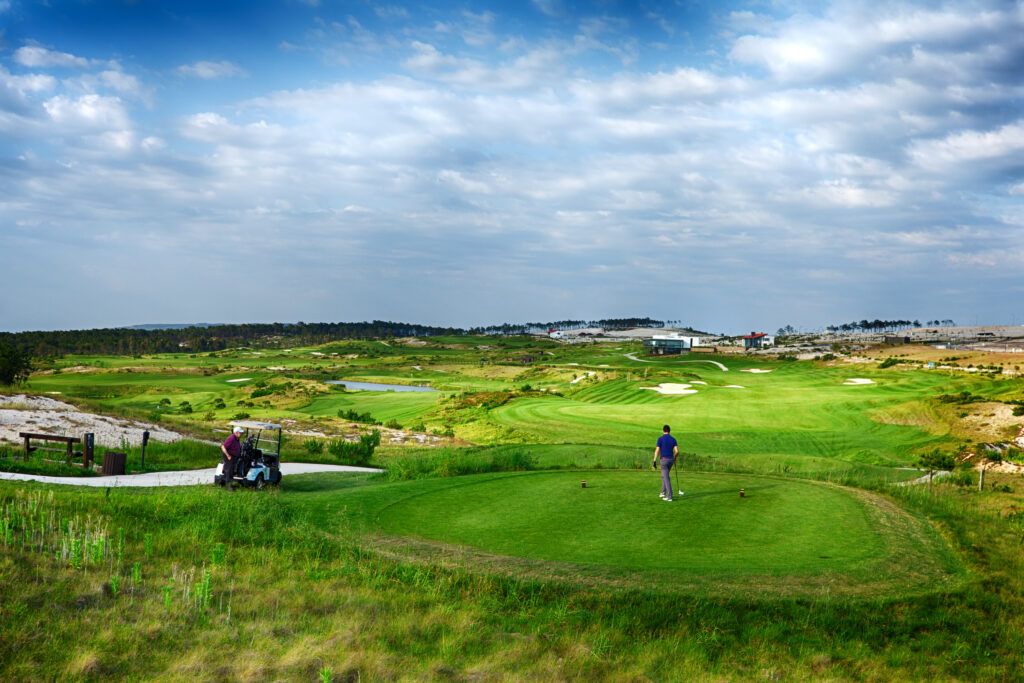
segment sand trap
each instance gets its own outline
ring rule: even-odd
[[[691,384],[666,383],[662,383],[655,387],[641,387],[644,389],[652,390],[665,395],[685,395],[698,393],[696,390],[690,389]]]
[[[693,384],[707,385],[707,382],[698,380],[693,380],[692,383]]]
[[[286,367],[282,366],[271,366],[267,368],[268,370],[279,371],[283,371],[287,369]]]
[[[597,367],[611,367],[607,364],[602,364]]]
[[[150,423],[83,412],[74,406],[51,398],[20,395],[0,396],[0,442],[20,443],[19,432],[43,433],[79,437],[86,433],[95,433],[96,446],[117,447],[125,440],[132,445],[140,445],[143,430],[148,430],[153,440],[168,443],[182,439],[181,435]]]
[[[842,384],[848,386],[856,385],[875,384],[874,380],[863,378],[849,378]]]
[[[233,383],[247,381],[251,380],[253,378],[240,378],[236,379],[232,379],[226,380],[226,382]]]
[[[723,389],[724,388],[745,388],[745,387],[738,385],[724,385]]]
[[[419,371],[422,371],[422,366],[418,365],[414,365],[413,368]]]
[[[579,363],[571,362],[567,363],[565,363],[565,365],[572,366],[579,366]]]
[[[590,371],[585,374],[587,375],[582,375],[576,378],[569,383],[571,384],[575,384],[584,379],[588,377],[594,376],[598,373]]]
[[[773,370],[769,370],[754,368],[750,369],[742,369],[741,372],[745,372],[757,374],[769,373]]]

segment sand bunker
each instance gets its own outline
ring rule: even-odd
[[[576,378],[569,383],[571,384],[575,384],[587,377],[591,377],[596,375],[598,373],[590,371],[585,374],[587,375],[582,375]]]
[[[843,384],[847,386],[858,385],[875,384],[874,380],[863,378],[851,378],[846,380]]]
[[[761,369],[755,368],[749,369],[742,369],[741,372],[745,372],[757,374],[768,373],[772,372],[772,370]]]
[[[693,380],[692,383],[693,384],[707,385],[707,382],[698,380]]]
[[[251,380],[253,378],[240,378],[236,379],[232,379],[226,380],[226,382],[233,383],[247,381]]]
[[[685,395],[698,393],[696,390],[690,389],[691,384],[667,383],[662,383],[655,387],[641,387],[644,389],[652,390],[665,395]]]
[[[724,385],[723,389],[724,388],[745,388],[745,387],[738,385]]]
[[[0,396],[0,441],[21,442],[19,432],[42,433],[80,437],[87,432],[94,433],[97,446],[120,447],[123,439],[131,445],[140,445],[143,430],[148,430],[153,440],[164,442],[173,442],[183,438],[179,434],[149,423],[83,412],[72,405],[45,397],[34,397],[21,394],[12,396]]]

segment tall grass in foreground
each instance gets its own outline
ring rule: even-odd
[[[975,497],[918,488],[890,491],[918,512],[937,519],[968,556],[979,579],[954,593],[866,600],[732,600],[524,580],[480,572],[451,558],[409,563],[369,549],[347,528],[343,512],[331,526],[315,525],[304,509],[301,495],[280,491],[233,495],[211,488],[147,491],[80,491],[0,484],[0,528],[3,534],[0,576],[7,590],[0,607],[0,679],[198,678],[315,680],[326,672],[335,680],[430,679],[651,680],[1019,680],[1024,637],[1024,575],[1018,543],[1004,519],[978,511]]]

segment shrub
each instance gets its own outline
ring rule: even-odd
[[[303,448],[310,454],[314,455],[322,453],[324,449],[324,443],[318,439],[312,438],[303,440]]]
[[[232,420],[241,420],[249,418],[250,414],[246,412],[239,412],[232,416]]]
[[[370,460],[376,447],[380,444],[381,436],[377,429],[368,434],[360,435],[358,442],[349,442],[342,439],[332,440],[328,446],[328,451],[338,459],[341,464],[365,466]]]
[[[395,419],[393,418],[384,423],[384,426],[391,429],[402,429],[402,425]]]
[[[336,413],[338,417],[354,422],[375,425],[381,425],[382,423],[374,418],[370,412],[359,413],[352,409],[347,410],[340,410]]]

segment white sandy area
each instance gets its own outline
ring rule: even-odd
[[[584,379],[588,377],[596,376],[597,372],[590,371],[583,375],[578,377],[571,381],[570,384],[575,384]]]
[[[245,378],[231,379],[225,381],[229,383],[234,383],[239,382],[248,381],[252,379],[251,377],[246,377],[248,378]]]
[[[742,369],[741,372],[746,372],[756,374],[770,373],[772,370],[761,369],[755,368],[749,369]]]
[[[597,367],[611,367],[607,364],[601,364]]]
[[[707,384],[707,382],[699,380],[692,380],[692,384],[708,385]]]
[[[318,352],[314,351],[309,353],[311,354],[309,355],[320,356],[324,356],[325,354],[321,352]]]
[[[740,385],[724,385],[724,388],[746,388]]]
[[[268,370],[279,371],[283,371],[287,369],[286,367],[282,366],[271,366],[267,368]]]
[[[422,371],[422,366],[418,365],[414,365],[413,368],[419,371]]]
[[[579,363],[571,362],[567,363],[565,363],[565,365],[572,366],[579,366]]]
[[[644,389],[652,390],[665,395],[685,395],[699,393],[695,390],[690,388],[691,384],[669,383],[662,383],[655,387],[641,387]]]
[[[873,380],[864,378],[851,378],[846,380],[843,384],[847,386],[858,385],[874,384],[875,382]]]
[[[21,394],[12,396],[0,396],[0,440],[24,444],[18,432],[39,433],[82,438],[86,433],[94,433],[97,446],[120,447],[124,438],[132,446],[141,444],[142,432],[148,430],[153,440],[168,443],[184,438],[179,434],[149,423],[82,412],[74,406],[47,397],[31,397]],[[7,408],[3,406],[19,406],[16,408]]]

